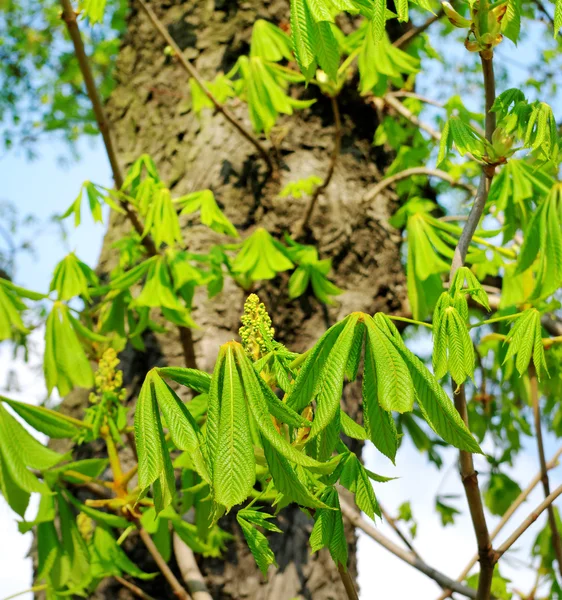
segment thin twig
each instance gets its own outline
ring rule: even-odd
[[[177,579],[160,553],[153,541],[150,535],[142,526],[139,519],[134,519],[139,532],[140,537],[165,578],[167,580],[173,591],[175,596],[181,600],[191,600],[190,596]]]
[[[537,507],[523,522],[508,538],[504,543],[497,548],[496,553],[498,559],[511,548],[511,547],[538,518],[543,511],[550,507],[555,500],[562,494],[562,485],[558,487],[548,496]]]
[[[542,485],[545,497],[549,496],[551,492],[547,465],[545,456],[541,422],[540,399],[536,369],[532,361],[529,366],[529,372],[530,390],[538,451],[541,474]],[[562,573],[562,545],[557,525],[555,512],[551,504],[547,509],[549,526],[551,531],[552,544],[558,567],[559,573]]]
[[[330,159],[330,162],[326,176],[322,184],[317,187],[311,197],[302,220],[297,226],[293,235],[297,240],[305,234],[308,228],[311,217],[320,195],[325,192],[330,183],[333,176],[338,158],[340,154],[341,148],[342,128],[341,117],[336,96],[330,97],[334,119],[334,145]]]
[[[383,517],[408,548],[415,556],[419,558],[419,553],[415,549],[411,542],[398,525],[396,521],[383,507],[379,502],[379,507],[381,511]]]
[[[152,9],[144,0],[137,0],[139,5],[168,46],[172,48],[176,57],[183,68],[191,78],[193,78],[218,112],[248,141],[255,147],[266,163],[270,172],[275,173],[276,168],[268,151],[258,139],[238,121],[234,115],[214,96],[197,70],[185,57],[182,51],[170,34],[165,26]]]
[[[443,8],[440,8],[438,12],[434,15],[428,18],[424,23],[419,26],[411,28],[403,34],[403,35],[393,42],[394,46],[399,48],[404,46],[408,44],[413,38],[419,35],[425,31],[434,23],[440,19],[444,14]]]
[[[385,189],[397,182],[410,177],[418,175],[424,175],[428,177],[435,177],[447,182],[454,187],[460,187],[473,192],[474,187],[469,184],[454,179],[451,175],[444,171],[438,169],[434,169],[426,167],[413,167],[399,172],[383,179],[364,194],[363,199],[364,202],[370,202]]]
[[[388,92],[387,95],[392,96],[396,98],[402,98],[402,97],[415,99],[425,104],[428,104],[442,109],[446,108],[444,104],[440,102],[422,95],[413,92],[402,90],[398,90],[396,91]]]
[[[359,512],[351,506],[340,496],[340,506],[342,513],[348,520],[351,524],[360,529],[376,542],[405,562],[435,581],[439,585],[444,588],[452,588],[456,592],[470,598],[476,598],[476,591],[456,581],[430,566],[413,553],[400,547],[385,536],[363,518]]]
[[[212,600],[212,596],[209,592],[198,566],[192,549],[187,546],[179,536],[174,531],[173,538],[173,544],[174,552],[177,564],[183,579],[193,599],[194,600]]]
[[[398,113],[420,129],[426,131],[435,141],[440,141],[441,137],[440,132],[436,130],[431,126],[421,120],[392,95],[387,94],[382,97],[382,101],[392,108]]]
[[[155,600],[155,598],[146,593],[139,587],[131,582],[130,582],[122,577],[115,575],[114,577],[116,581],[133,593],[134,595],[143,600]]]
[[[62,16],[73,44],[75,53],[93,110],[104,144],[117,190],[121,189],[124,179],[117,158],[111,135],[109,123],[99,94],[96,85],[89,59],[86,53],[77,20],[77,15],[72,6],[70,0],[60,0],[62,11]],[[136,232],[141,236],[142,242],[149,254],[154,255],[158,252],[150,236],[142,236],[144,228],[142,224],[128,202],[120,198],[120,203]]]
[[[347,571],[341,563],[338,563],[338,571],[340,575],[341,580],[347,594],[348,600],[360,600],[357,592],[352,578],[348,570]]]
[[[480,566],[477,596],[477,600],[489,600],[490,596],[494,568],[497,561],[496,555],[493,549],[485,515],[482,498],[471,452],[460,451],[459,456],[461,478],[464,487],[473,526],[477,542]],[[494,170],[483,167],[478,190],[473,205],[454,252],[450,274],[451,283],[457,270],[463,266],[469,246],[482,216],[486,204]],[[484,81],[486,118],[485,123],[486,140],[491,141],[496,124],[496,118],[491,109],[495,99],[495,83],[492,58],[487,58],[480,54]],[[454,398],[455,407],[468,428],[468,415],[465,389],[464,385],[457,386],[453,380]]]

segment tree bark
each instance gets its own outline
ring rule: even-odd
[[[124,170],[143,153],[151,154],[174,196],[210,187],[225,212],[245,238],[258,224],[279,238],[302,218],[306,201],[279,197],[279,192],[288,182],[312,175],[326,176],[334,143],[334,125],[330,100],[311,87],[302,96],[318,98],[312,108],[282,119],[270,136],[281,160],[280,181],[267,179],[265,166],[256,151],[221,115],[207,109],[198,117],[188,110],[189,90],[186,74],[174,60],[165,54],[161,38],[133,3],[117,63],[117,85],[107,105],[118,158]],[[360,98],[353,84],[339,96],[342,125],[341,153],[328,188],[320,195],[310,222],[309,242],[316,244],[321,257],[333,259],[332,280],[345,291],[333,307],[322,307],[312,294],[293,301],[288,300],[286,275],[254,288],[271,313],[278,339],[297,352],[310,348],[328,326],[353,311],[405,313],[406,286],[399,255],[400,235],[387,224],[394,209],[390,196],[379,194],[366,207],[361,201],[366,189],[378,180],[390,156],[371,145],[377,122],[377,113]],[[318,600],[340,599],[346,597],[336,568],[326,551],[311,556],[308,541],[312,524],[302,511],[295,508],[283,511],[278,518],[284,534],[271,536],[271,543],[280,567],[271,570],[265,583],[235,523],[231,520],[219,523],[236,535],[223,560],[199,559],[199,564],[214,599],[288,600],[295,598]],[[286,26],[289,14],[288,0],[167,0],[150,3],[185,53],[206,80],[230,69],[240,54],[248,52],[252,24],[261,17]],[[209,301],[204,290],[196,292],[194,317],[201,328],[193,332],[198,367],[211,372],[220,345],[236,337],[246,292],[227,279],[223,293]],[[183,365],[182,348],[175,327],[152,338],[144,355],[127,350],[121,358],[133,400],[146,371],[155,364]],[[201,252],[226,239],[209,231],[193,218],[182,222],[187,250]],[[97,270],[106,274],[118,260],[113,245],[130,227],[118,214],[111,220]],[[143,589],[157,599],[171,597],[160,577],[153,582],[143,582]],[[343,400],[351,414],[359,413],[360,390],[348,385]],[[64,402],[68,410],[79,413],[87,403],[87,393],[72,393]],[[96,597],[103,598],[127,597],[113,579]],[[231,101],[232,112],[250,128],[246,105]],[[350,528],[350,570],[356,574],[355,535]],[[132,558],[150,570],[142,549],[129,546]]]

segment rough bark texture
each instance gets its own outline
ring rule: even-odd
[[[326,172],[333,143],[333,120],[329,100],[320,96],[311,109],[283,119],[271,136],[283,164],[279,183],[265,179],[265,169],[252,147],[220,116],[207,109],[199,118],[188,111],[189,91],[186,75],[175,61],[164,54],[162,41],[145,16],[136,12],[134,5],[118,60],[117,85],[107,106],[120,159],[124,169],[142,153],[150,153],[175,195],[211,187],[225,212],[245,237],[258,224],[279,237],[303,216],[303,200],[277,197],[280,189],[290,181]],[[399,256],[400,235],[387,224],[393,208],[387,196],[376,198],[368,213],[361,200],[367,186],[377,180],[389,158],[371,146],[377,115],[351,88],[340,96],[343,131],[342,153],[328,190],[322,195],[312,217],[311,237],[322,257],[333,258],[333,281],[345,291],[337,305],[326,310],[312,296],[289,302],[285,276],[256,289],[273,316],[278,338],[297,352],[312,346],[328,325],[353,311],[401,313],[406,292]],[[286,534],[271,537],[279,565],[265,584],[238,530],[230,524],[237,538],[228,550],[227,561],[202,560],[200,564],[215,599],[287,600],[297,598],[325,600],[345,597],[336,569],[327,553],[310,556],[307,543],[312,524],[300,510],[286,510],[279,519]],[[211,79],[220,71],[227,71],[248,47],[252,23],[259,17],[279,23],[288,18],[288,0],[168,0],[151,4],[182,48],[206,79]],[[208,301],[203,290],[196,296],[194,316],[201,328],[194,332],[198,367],[211,371],[219,345],[235,337],[246,293],[230,281],[218,297]],[[123,359],[126,377],[133,391],[153,363],[182,365],[182,353],[176,329],[157,337],[144,357],[129,351]],[[222,239],[197,223],[185,222],[185,240],[189,251],[203,250]],[[98,269],[105,273],[115,264],[116,256],[111,244],[121,236],[127,225],[117,217],[109,227]],[[172,596],[161,578],[143,588],[158,599]],[[74,393],[65,402],[69,410],[81,411],[88,394]],[[111,583],[97,597],[125,598],[124,592]],[[348,387],[344,401],[357,413],[359,393]],[[356,571],[354,534],[350,531],[350,569]],[[249,125],[245,105],[233,105],[234,113]],[[142,549],[133,549],[133,556],[150,568],[141,558]]]

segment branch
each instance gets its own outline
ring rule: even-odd
[[[476,591],[465,586],[453,580],[449,577],[430,566],[413,553],[403,549],[384,536],[373,526],[366,521],[357,510],[352,507],[340,496],[340,505],[342,513],[354,526],[360,529],[370,537],[397,557],[432,579],[439,585],[444,588],[452,588],[456,592],[470,598],[476,598]]]
[[[189,76],[195,80],[205,95],[212,103],[217,111],[248,141],[254,146],[266,163],[270,172],[275,173],[276,168],[268,151],[256,137],[239,122],[236,118],[223,104],[218,101],[208,88],[205,82],[197,70],[185,57],[183,53],[162,22],[157,16],[150,6],[143,0],[137,0],[142,9],[168,46],[172,48],[183,69],[187,72]]]
[[[122,577],[115,575],[114,578],[124,587],[128,589],[132,593],[143,600],[155,600],[153,597],[146,593],[139,587],[131,582],[130,582]]]
[[[536,370],[532,361],[529,366],[530,395],[531,395],[533,413],[536,435],[541,473],[541,479],[545,497],[550,496],[550,484],[544,449],[541,423],[540,400]],[[562,545],[560,535],[557,527],[556,516],[552,505],[547,507],[548,515],[548,520],[552,538],[552,543],[559,571],[562,575]]]
[[[506,552],[510,549],[510,548],[537,519],[543,511],[550,507],[555,500],[562,494],[562,485],[558,487],[548,496],[537,507],[509,537],[501,546],[496,549],[497,560]]]
[[[174,532],[173,537],[173,545],[175,557],[182,577],[193,599],[194,600],[212,600],[212,596],[209,592],[198,566],[192,549],[184,543],[182,539]]]
[[[427,132],[434,140],[439,141],[441,140],[441,133],[426,123],[423,122],[392,95],[387,94],[382,97],[382,101],[417,127]]]
[[[379,507],[381,511],[383,517],[408,548],[415,556],[419,558],[419,555],[410,541],[397,524],[395,519],[386,511],[379,502]]]
[[[434,169],[426,167],[413,167],[394,174],[378,182],[374,187],[367,191],[363,197],[363,202],[370,202],[386,188],[401,180],[418,175],[425,175],[429,177],[436,177],[445,181],[454,187],[459,187],[472,192],[474,189],[472,185],[456,180],[446,172],[438,169]]]
[[[95,81],[85,49],[77,21],[77,15],[71,4],[71,0],[60,0],[62,11],[62,16],[73,44],[74,50],[93,110],[104,144],[111,168],[116,189],[120,190],[124,180],[120,169],[112,139],[109,124]],[[127,201],[120,198],[119,201],[134,229],[141,237],[143,243],[150,255],[155,255],[157,251],[153,241],[149,236],[142,237],[144,227]]]
[[[311,217],[319,196],[326,190],[329,185],[334,173],[336,164],[341,150],[342,126],[340,113],[337,98],[332,96],[331,101],[334,119],[334,145],[330,160],[330,162],[326,176],[322,184],[316,188],[309,202],[303,218],[299,225],[295,229],[294,237],[297,241],[307,231]]]
[[[160,553],[153,541],[150,535],[142,526],[139,519],[135,517],[134,521],[137,526],[140,536],[147,549],[155,561],[163,575],[170,585],[176,597],[180,600],[190,600],[192,599],[177,579]]]
[[[349,600],[359,600],[359,597],[354,585],[353,580],[348,571],[344,567],[341,563],[338,563],[338,571],[340,575],[341,580],[344,586],[348,599]]]
[[[407,31],[393,43],[394,46],[400,48],[403,46],[408,44],[413,38],[427,30],[432,24],[440,19],[444,15],[444,11],[442,6],[437,13],[426,20],[421,26],[413,27]]]
[[[497,558],[493,549],[484,511],[477,475],[474,465],[472,454],[465,451],[460,451],[459,456],[461,478],[463,483],[478,547],[479,560],[481,565],[478,583],[477,600],[489,600],[494,569]],[[470,243],[483,213],[487,201],[494,170],[483,167],[478,190],[468,218],[464,226],[453,256],[450,274],[450,283],[459,268],[463,266]],[[495,97],[495,83],[492,58],[486,58],[480,53],[484,80],[486,116],[485,125],[486,139],[490,141],[496,125],[495,113],[491,112]],[[468,428],[468,412],[464,385],[457,386],[453,380],[454,398],[455,407]]]

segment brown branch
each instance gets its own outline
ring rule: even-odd
[[[540,399],[538,384],[537,373],[534,364],[531,362],[529,366],[529,371],[530,391],[538,450],[541,473],[541,480],[545,498],[550,496],[551,491],[547,465],[545,456],[541,422]],[[552,543],[559,571],[562,576],[562,545],[560,535],[557,526],[556,517],[552,504],[547,509],[549,526],[551,531]]]
[[[120,191],[124,180],[117,158],[111,135],[109,123],[99,94],[96,85],[89,59],[86,53],[77,20],[77,15],[72,6],[70,0],[60,0],[62,11],[62,16],[73,44],[75,53],[93,110],[104,144],[112,172],[116,188]],[[153,255],[157,253],[154,243],[149,236],[142,237],[144,228],[137,215],[128,202],[120,198],[120,203],[136,232],[141,236],[142,242],[149,254]]]
[[[354,526],[360,529],[376,542],[400,559],[432,579],[439,585],[444,588],[452,588],[456,592],[470,598],[476,598],[476,591],[455,581],[451,578],[430,566],[410,551],[404,549],[393,542],[381,533],[364,519],[359,512],[350,505],[340,496],[340,505],[342,513]]]
[[[360,600],[357,592],[352,578],[348,570],[345,569],[341,563],[338,563],[338,570],[340,577],[348,598],[348,600]]]
[[[154,27],[169,47],[171,47],[180,64],[190,77],[194,79],[215,108],[242,136],[254,146],[266,163],[270,172],[275,173],[276,168],[268,151],[258,139],[238,121],[234,115],[220,102],[216,98],[208,88],[205,82],[197,70],[185,57],[183,53],[162,22],[148,4],[143,0],[137,0],[139,5],[147,16]]]
[[[336,165],[341,149],[342,127],[340,111],[338,106],[337,97],[330,97],[334,119],[334,145],[330,159],[330,162],[326,176],[322,184],[317,187],[311,197],[302,220],[295,229],[293,236],[297,240],[305,234],[309,226],[309,222],[320,195],[325,192],[330,183],[334,173]]]
[[[133,593],[136,596],[144,600],[155,600],[153,597],[146,593],[139,587],[131,582],[130,582],[122,577],[115,575],[114,577],[116,581]]]
[[[438,12],[434,15],[428,18],[424,23],[419,26],[411,28],[403,34],[403,35],[393,42],[393,46],[400,48],[412,41],[412,39],[424,32],[434,23],[440,19],[444,14],[443,8],[440,8]]]
[[[370,202],[385,189],[397,182],[410,177],[418,175],[424,175],[428,177],[435,177],[445,181],[454,187],[459,187],[472,192],[474,189],[472,185],[454,179],[451,175],[444,171],[438,169],[434,169],[426,167],[413,167],[394,174],[379,181],[374,187],[367,191],[363,197],[363,202]]]
[[[177,579],[160,553],[153,541],[150,535],[142,526],[139,519],[135,518],[134,521],[138,529],[140,537],[165,578],[167,580],[173,591],[175,596],[180,600],[191,600],[190,596]]]
[[[480,567],[477,596],[477,600],[490,600],[491,588],[494,569],[497,558],[493,549],[484,511],[482,498],[471,452],[460,451],[459,458],[461,479],[464,487],[478,548]],[[484,211],[493,175],[493,169],[483,168],[478,190],[472,207],[454,252],[450,274],[450,283],[459,268],[463,266],[470,243]],[[495,97],[495,83],[492,58],[487,58],[481,53],[482,68],[484,81],[486,116],[485,124],[486,140],[491,141],[496,124],[495,114],[491,110]],[[454,398],[455,406],[465,424],[469,427],[467,405],[464,385],[457,386],[453,380]]]
[[[383,102],[392,108],[399,114],[417,127],[427,132],[434,140],[439,141],[441,140],[441,133],[426,123],[421,121],[417,116],[408,109],[398,100],[393,95],[387,94],[381,98]]]
[[[173,535],[173,545],[175,557],[182,577],[193,599],[194,600],[212,600],[212,597],[208,590],[198,566],[192,549],[184,543],[182,539],[175,533]]]
[[[537,519],[543,511],[550,507],[555,500],[562,494],[562,485],[558,487],[548,496],[537,507],[523,522],[508,538],[504,543],[497,548],[496,553],[498,559],[506,552],[510,549],[510,548]]]

